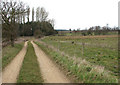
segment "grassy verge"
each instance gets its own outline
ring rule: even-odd
[[[39,83],[43,82],[42,76],[41,76],[39,68],[39,64],[38,64],[36,55],[35,54],[34,49],[31,43],[29,41],[28,44],[27,52],[24,59],[22,67],[20,71],[20,72],[17,82],[20,83]]]
[[[2,69],[4,69],[11,61],[19,52],[22,48],[24,44],[25,43],[21,43],[19,44],[15,44],[14,48],[13,46],[12,48],[11,45],[9,45],[3,48],[2,51]]]
[[[101,72],[99,72],[97,68],[95,69],[91,66],[92,65],[85,62],[87,61],[81,61],[81,62],[80,66],[74,63],[74,62],[71,58],[71,61],[67,56],[63,55],[62,55],[56,51],[51,50],[53,49],[48,48],[43,45],[39,44],[41,43],[36,42],[35,43],[43,49],[46,53],[52,57],[52,60],[53,58],[56,62],[57,63],[62,66],[65,70],[67,70],[69,74],[67,75],[71,75],[75,76],[76,79],[75,82],[80,82],[78,81],[82,82],[81,81],[85,83],[116,83],[118,82],[116,77],[115,77],[108,73],[104,70]]]

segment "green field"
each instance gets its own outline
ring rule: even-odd
[[[12,48],[11,45],[9,45],[3,48],[2,51],[2,57],[3,55],[2,60],[2,69],[6,68],[4,67],[6,66],[10,63],[13,58],[17,55],[22,48],[24,44],[25,43],[18,43],[20,44],[15,44],[14,48],[13,46]]]
[[[107,75],[111,76],[112,77],[116,77],[117,79],[118,73],[118,41],[118,37],[114,36],[109,36],[91,37],[68,36],[67,37],[59,36],[50,36],[52,37],[47,37],[41,40],[44,42],[48,44],[49,45],[54,46],[54,49],[57,49],[57,52],[50,52],[51,55],[60,55],[61,57],[61,59],[63,55],[64,56],[68,55],[68,57],[63,57],[64,58],[69,58],[69,60],[71,60],[76,67],[76,68],[77,71],[79,68],[84,69],[80,71],[84,71],[86,76],[87,77],[93,74],[91,74],[91,71],[92,73],[93,69],[97,69],[95,71],[97,75],[98,73],[96,72],[102,73],[102,74],[107,73]],[[103,78],[105,81],[102,81],[98,76],[98,79],[94,81],[90,80],[86,81],[87,82],[115,82],[115,80],[110,80],[113,78],[108,78],[106,77],[109,80],[106,80]],[[85,71],[86,68],[88,72]],[[64,52],[63,54],[60,52]],[[81,64],[81,62],[83,63],[85,64]],[[78,67],[76,66],[80,66],[81,67]],[[86,80],[88,79],[83,78]],[[56,58],[58,58],[57,56]],[[85,66],[85,70],[84,68]],[[90,72],[90,75],[89,73]]]
[[[38,61],[37,63],[37,58],[35,54],[34,49],[31,43],[29,41],[28,44],[27,52],[24,59],[22,67],[20,71],[19,77],[18,78],[17,83],[42,83],[43,81],[40,71]]]

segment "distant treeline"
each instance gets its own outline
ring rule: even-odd
[[[18,34],[21,36],[34,36],[38,38],[42,37],[43,36],[53,35],[57,33],[57,31],[55,31],[53,26],[47,21],[44,21],[40,22],[29,22],[28,24],[28,22],[24,24],[20,24],[19,27],[18,33],[19,32]]]
[[[13,0],[7,1],[5,0],[0,3],[1,7],[0,7],[2,19],[2,33],[3,41],[10,42],[11,42],[11,45],[14,46],[14,42],[17,37],[20,36],[31,36],[40,37],[48,35],[53,35],[57,33],[58,32],[54,30],[54,19],[48,19],[48,12],[46,12],[45,8],[41,7],[42,8],[38,7],[35,11],[33,6],[32,11],[32,20],[31,22],[29,18],[30,16],[30,7],[22,2],[18,2]],[[34,18],[36,17],[36,21]],[[36,13],[36,16],[35,15]]]
[[[98,26],[93,26],[95,27],[91,27],[87,30],[81,30],[82,35],[85,35],[83,36],[88,35],[104,35],[113,34],[117,34],[119,29],[118,27],[111,28],[111,27],[106,26],[102,27]]]
[[[107,26],[102,27],[98,26],[93,26],[95,27],[91,27],[88,29],[75,29],[71,30],[73,29],[65,30],[66,29],[62,30],[63,29],[59,30],[58,28],[57,32],[58,30],[58,35],[62,36],[65,35],[80,35],[84,36],[91,35],[114,35],[118,34],[119,28],[120,27],[116,27],[112,28]]]

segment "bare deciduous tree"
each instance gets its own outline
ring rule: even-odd
[[[30,12],[30,8],[31,7],[27,6],[27,16],[28,22],[29,24],[29,18]]]
[[[48,12],[46,12],[45,8],[41,7],[43,8],[38,7],[36,10],[36,19],[37,23],[38,21],[42,22],[47,20],[48,14]]]
[[[41,21],[46,21],[46,20],[48,16],[48,12],[46,12],[45,8],[42,7],[40,10],[40,21],[43,22]]]
[[[17,17],[21,14],[27,13],[26,12],[26,8],[25,10],[23,2],[19,2],[19,3],[15,1],[10,0],[12,1],[7,2],[9,1],[2,1],[0,10],[1,10],[2,21],[4,26],[3,27],[3,33],[5,36],[4,37],[11,41],[11,46],[14,46],[14,40],[16,39],[17,35],[17,28],[16,27],[17,23],[16,20],[17,22]]]
[[[32,8],[32,22],[34,22],[34,8]]]
[[[52,25],[53,29],[55,25],[55,20],[53,19],[49,19],[48,22]]]
[[[39,6],[36,10],[36,20],[38,23],[40,16],[40,8]]]

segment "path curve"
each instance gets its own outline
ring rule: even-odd
[[[39,65],[41,72],[42,75],[45,83],[70,83],[70,82],[66,76],[58,69],[48,57],[35,43],[34,44],[32,40],[31,42],[33,45],[37,58],[37,59],[39,63]]]
[[[8,64],[5,68],[2,73],[2,83],[16,83],[17,81],[17,77],[19,74],[20,69],[22,65],[22,63],[24,59],[25,53],[26,55],[27,46],[27,42],[25,42],[24,47],[22,49],[10,63],[11,64]]]

